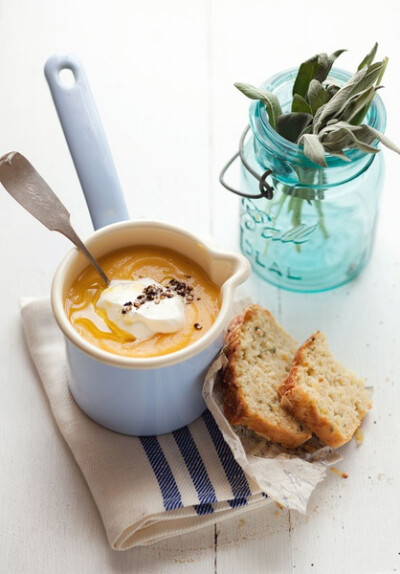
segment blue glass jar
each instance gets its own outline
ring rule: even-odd
[[[250,122],[251,132],[243,151],[245,161],[260,177],[268,170],[272,171],[267,180],[273,188],[273,198],[242,199],[240,212],[241,248],[250,261],[255,272],[269,283],[289,290],[307,292],[323,291],[337,287],[355,278],[365,266],[370,257],[373,245],[384,175],[383,153],[370,154],[356,149],[345,151],[349,161],[327,155],[327,168],[318,167],[304,155],[301,147],[281,137],[270,125],[264,105],[258,100],[250,106]],[[264,88],[277,95],[283,111],[289,111],[292,97],[292,86],[298,70],[293,69],[276,75],[264,84]],[[382,133],[386,125],[386,112],[380,96],[376,95],[364,121]],[[242,189],[246,194],[259,195],[259,181],[242,165]],[[341,86],[351,75],[339,69],[333,69],[328,79]]]

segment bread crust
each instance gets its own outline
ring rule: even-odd
[[[289,373],[278,390],[282,405],[293,417],[302,422],[321,440],[329,446],[336,448],[341,446],[351,439],[357,427],[349,428],[346,432],[343,428],[339,428],[330,417],[322,412],[315,400],[299,383],[300,375],[300,369],[308,366],[307,359],[307,352],[311,350],[317,338],[324,336],[321,332],[317,331],[307,339],[303,345],[297,351],[293,360],[292,367]],[[371,408],[371,402],[366,403],[366,408],[358,412],[359,420],[359,424],[369,408]]]
[[[311,348],[317,337],[320,333],[320,331],[316,331],[299,347],[294,356],[291,369],[289,373],[282,383],[278,388],[278,394],[282,401],[283,396],[292,391],[296,385],[296,375],[298,374],[299,366],[304,363],[305,355],[307,350]]]
[[[243,425],[271,441],[279,443],[288,448],[295,448],[310,438],[312,434],[293,419],[295,430],[289,429],[283,425],[279,427],[272,421],[266,419],[250,409],[239,380],[237,369],[238,361],[241,361],[242,331],[243,325],[254,320],[261,315],[275,324],[275,320],[270,312],[258,305],[250,305],[239,315],[234,318],[228,327],[225,342],[225,354],[229,362],[223,372],[222,383],[224,402],[224,413],[228,421],[234,425]]]

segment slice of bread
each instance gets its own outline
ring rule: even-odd
[[[339,447],[350,440],[371,405],[370,399],[364,385],[364,381],[336,361],[328,347],[325,335],[317,331],[300,347],[295,356],[291,370],[278,391],[281,398],[281,405],[298,420],[302,422],[317,436],[330,447]]]
[[[270,313],[259,305],[250,305],[229,324],[226,340],[225,352],[228,362],[223,374],[224,413],[228,421],[234,425],[243,425],[269,440],[290,448],[294,448],[311,438],[311,433],[302,424],[298,422],[281,406],[277,390],[289,372],[297,347],[295,340],[279,326]]]

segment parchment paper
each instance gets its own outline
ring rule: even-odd
[[[322,444],[318,439],[314,437],[296,449],[288,450],[275,443],[272,443],[243,427],[234,427],[228,422],[223,413],[223,403],[220,379],[220,372],[226,364],[227,359],[222,352],[209,369],[203,388],[203,396],[235,458],[246,474],[255,480],[262,491],[284,507],[305,513],[311,494],[318,483],[324,479],[327,467],[336,463],[342,459],[341,455],[336,451]],[[250,301],[242,301],[237,304],[236,309],[238,313]]]

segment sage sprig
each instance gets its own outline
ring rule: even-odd
[[[262,101],[265,106],[270,124],[282,137],[303,147],[304,154],[313,162],[322,167],[326,167],[326,154],[339,157],[346,161],[350,161],[345,151],[355,148],[368,153],[378,153],[377,141],[399,154],[400,149],[385,136],[370,126],[362,123],[377,91],[381,88],[381,81],[388,62],[387,58],[374,63],[378,47],[376,42],[369,53],[364,57],[353,76],[342,86],[338,86],[328,81],[329,73],[335,61],[346,50],[338,50],[329,55],[323,53],[313,56],[300,65],[293,85],[291,111],[283,113],[278,98],[267,90],[242,83],[235,83],[236,87],[249,98]]]
[[[270,93],[265,90],[252,86],[248,84],[240,83],[236,83],[235,86],[250,99],[261,100],[265,105],[269,120],[272,127],[276,130],[277,128],[277,120],[282,114],[281,106],[278,99],[274,94]]]

